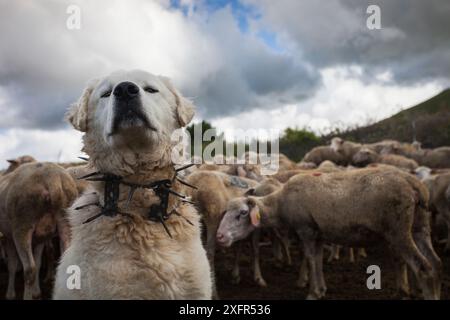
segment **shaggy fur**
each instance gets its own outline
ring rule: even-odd
[[[71,245],[62,258],[57,273],[53,295],[55,299],[211,299],[211,272],[200,238],[201,231],[198,214],[191,205],[182,203],[177,197],[169,196],[169,210],[175,210],[178,214],[172,214],[166,224],[173,238],[169,237],[161,224],[146,218],[151,205],[160,202],[151,190],[138,188],[129,206],[125,208],[129,188],[121,184],[118,206],[121,211],[127,212],[128,216],[118,215],[111,217],[103,216],[89,223],[81,223],[99,212],[99,207],[91,206],[75,211],[76,207],[98,201],[103,204],[103,183],[92,183],[92,190],[87,190],[69,211],[73,237]],[[84,151],[90,156],[88,166],[95,170],[119,175],[127,182],[142,184],[172,178],[175,172],[171,159],[171,152],[174,145],[170,137],[174,131],[190,122],[194,113],[194,106],[176,90],[167,78],[136,70],[116,72],[102,79],[92,81],[84,91],[78,103],[74,104],[66,116],[74,128],[83,132]],[[70,290],[66,284],[68,278],[67,267],[77,265],[81,270],[81,288]],[[125,106],[116,95],[117,90],[128,82],[138,88],[135,96]],[[139,111],[141,117],[130,116],[131,109]],[[180,192],[182,188],[176,181],[172,189]],[[127,119],[120,116],[124,109],[128,114]]]

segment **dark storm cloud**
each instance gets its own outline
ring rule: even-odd
[[[77,98],[87,80],[115,69],[132,67],[143,68],[156,73],[169,74],[184,94],[194,97],[201,117],[216,117],[235,114],[255,108],[274,108],[282,101],[292,101],[313,93],[319,81],[318,75],[305,67],[305,63],[287,54],[276,53],[260,39],[250,33],[244,34],[228,6],[212,12],[199,12],[189,17],[158,4],[136,0],[127,2],[126,10],[121,3],[78,1],[82,15],[82,30],[70,31],[66,28],[66,10],[69,2],[57,1],[31,2],[0,1],[0,35],[2,42],[0,49],[0,112],[7,113],[8,117],[0,117],[0,127],[7,128],[16,127],[49,129],[63,126],[62,118],[67,106]],[[185,47],[179,47],[180,41]]]
[[[289,103],[297,103],[315,94],[321,85],[320,69],[327,67],[360,64],[369,82],[371,72],[391,71],[395,81],[403,84],[450,76],[450,2],[445,0],[375,0],[371,1],[355,0],[249,1],[254,8],[262,13],[248,18],[249,31],[243,32],[228,6],[212,11],[202,11],[200,0],[197,11],[188,13],[169,8],[168,1],[153,2],[138,0],[118,2],[102,1],[0,1],[0,120],[0,128],[56,128],[63,125],[62,117],[68,105],[76,99],[88,79],[122,68],[140,68],[171,76],[182,92],[195,99],[201,118],[216,118],[235,115],[254,109],[274,109]],[[66,27],[67,4],[78,3],[82,10],[83,30],[68,31]],[[368,4],[380,4],[383,30],[367,30],[366,25],[366,9]],[[276,50],[258,34],[258,30],[272,30],[280,50]]]
[[[448,78],[450,73],[450,2],[446,0],[340,0],[318,1],[310,0],[296,1],[282,0],[280,1],[249,1],[256,5],[260,5],[264,23],[293,41],[295,49],[304,55],[305,59],[319,68],[338,65],[353,64],[361,65],[368,72],[390,70],[397,81],[404,83],[411,83],[438,78]],[[375,4],[381,8],[381,30],[369,30],[366,26],[367,15],[366,10],[368,6]]]
[[[205,117],[215,117],[226,115],[235,115],[255,108],[270,109],[278,107],[282,104],[301,100],[313,94],[320,83],[320,76],[304,62],[289,54],[275,52],[259,39],[242,34],[237,26],[233,25],[233,17],[225,10],[214,14],[211,18],[215,20],[214,27],[209,32],[217,36],[216,40],[220,43],[221,53],[220,57],[222,66],[219,70],[213,72],[201,82],[200,91],[196,92],[198,98],[196,102]]]

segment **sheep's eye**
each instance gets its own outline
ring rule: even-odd
[[[144,91],[151,93],[156,93],[160,91],[152,87],[148,86],[144,88]]]
[[[246,210],[240,210],[239,214],[242,216],[244,216],[248,214],[248,211]]]
[[[101,95],[101,98],[105,98],[110,96],[112,92],[112,90],[109,90],[105,92]]]

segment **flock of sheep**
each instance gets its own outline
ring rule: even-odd
[[[234,283],[240,282],[239,260],[242,239],[249,238],[253,252],[254,281],[260,286],[267,286],[260,268],[260,239],[263,228],[269,232],[275,255],[291,263],[290,247],[294,234],[300,241],[303,254],[297,285],[302,287],[309,285],[308,299],[319,299],[325,296],[327,289],[323,273],[324,248],[330,248],[330,259],[336,256],[340,247],[357,248],[360,254],[365,255],[364,247],[381,246],[394,258],[396,269],[396,286],[400,294],[406,296],[413,295],[427,299],[440,299],[442,271],[441,260],[434,251],[433,244],[440,240],[434,231],[437,224],[446,224],[449,231],[445,249],[450,251],[450,168],[450,147],[423,150],[418,142],[411,144],[390,140],[369,144],[360,144],[336,138],[332,139],[330,145],[317,147],[308,152],[302,161],[297,164],[280,153],[278,173],[270,176],[261,175],[259,164],[201,164],[186,170],[184,180],[197,189],[187,187],[184,191],[195,204],[202,219],[206,236],[204,244],[213,275],[215,269],[214,263],[217,244],[234,249],[236,257],[231,276]],[[83,164],[71,166],[37,162],[30,155],[7,161],[11,164],[0,176],[0,258],[7,263],[9,281],[6,290],[6,299],[16,299],[15,273],[22,268],[24,276],[24,299],[41,297],[39,271],[43,260],[48,270],[47,278],[52,278],[56,261],[55,256],[64,252],[70,242],[70,224],[64,212],[89,185],[88,181],[77,179],[87,173]],[[213,277],[213,297],[218,298],[221,292]],[[55,236],[58,240],[60,249],[55,248]]]

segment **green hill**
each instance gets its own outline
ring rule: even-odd
[[[404,110],[388,118],[368,126],[354,129],[339,134],[345,139],[361,142],[375,142],[384,139],[394,139],[406,142],[412,142],[414,137],[421,142],[423,147],[432,148],[445,145],[450,145],[450,87],[437,95],[413,107]]]

